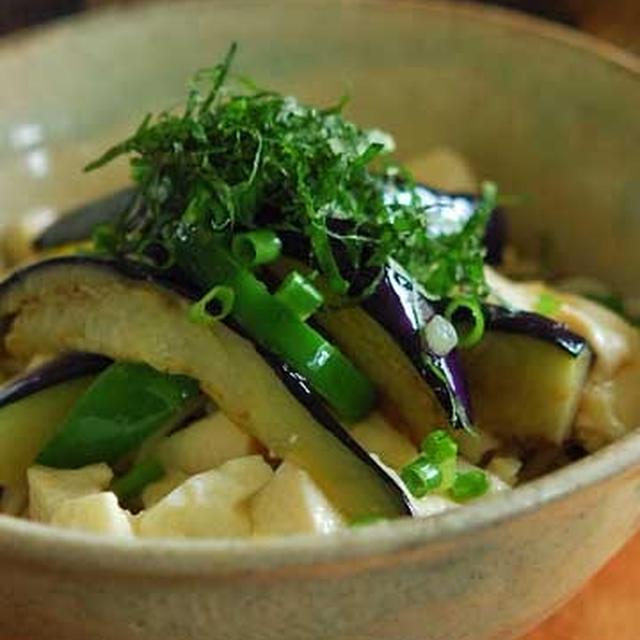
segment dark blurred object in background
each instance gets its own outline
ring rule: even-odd
[[[471,0],[478,3],[494,4],[531,13],[543,17],[581,28],[622,46],[640,52],[640,0]],[[0,34],[41,22],[87,8],[101,7],[111,5],[127,5],[136,4],[140,0],[0,0]],[[429,2],[429,0],[413,0],[417,2]]]
[[[576,14],[569,9],[570,0],[494,0],[490,2],[485,2],[485,0],[473,0],[479,3],[499,5],[508,8],[526,11],[535,15],[562,22],[569,25],[577,26],[578,23]]]
[[[0,33],[5,33],[11,30],[31,25],[80,10],[86,3],[82,0],[0,0]]]

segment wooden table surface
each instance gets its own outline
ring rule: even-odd
[[[526,636],[521,640],[638,640],[640,636],[640,609],[636,608],[640,606],[640,533],[604,568],[600,571],[572,601],[536,630]]]

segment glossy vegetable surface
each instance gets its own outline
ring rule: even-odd
[[[437,314],[434,306],[420,290],[399,270],[388,264],[384,269],[382,278],[371,296],[365,299],[362,304],[367,313],[373,318],[391,335],[435,394],[445,410],[451,417],[451,423],[457,426],[469,427],[472,419],[470,402],[465,380],[459,365],[455,350],[444,356],[435,355],[425,337],[424,326]]]
[[[190,376],[198,381],[203,391],[213,399],[229,418],[280,457],[293,462],[307,471],[329,499],[348,520],[369,515],[391,518],[410,513],[403,491],[388,479],[384,471],[348,437],[337,423],[322,424],[292,396],[289,389],[249,341],[222,323],[203,325],[190,322],[186,313],[191,301],[181,294],[150,278],[138,267],[130,268],[126,264],[79,257],[66,257],[38,263],[14,274],[0,286],[0,315],[9,319],[5,341],[13,355],[27,357],[36,351],[78,349],[100,353],[117,360],[144,362],[158,370]],[[306,384],[298,377],[296,384]]]
[[[74,406],[57,432],[37,458],[38,463],[51,467],[66,468],[76,468],[99,462],[115,462],[119,457],[141,445],[143,441],[170,422],[175,422],[199,396],[198,383],[190,378],[161,373],[144,364],[118,362],[109,366],[94,382]]]
[[[271,295],[265,285],[235,260],[214,235],[190,228],[184,228],[178,231],[176,249],[177,261],[197,285],[205,289],[219,285],[229,286],[234,291],[234,300],[230,315],[249,336],[267,350],[282,359],[307,380],[308,384],[325,399],[340,415],[353,420],[366,416],[373,407],[375,396],[373,387],[365,376],[337,349],[298,316],[296,311],[287,305],[283,296]]]
[[[545,441],[559,445],[568,437],[592,358],[591,351],[584,340],[559,323],[533,313],[514,312],[496,307],[486,307],[487,329],[481,342],[469,349],[461,351],[462,364],[469,383],[478,426],[508,439],[519,441]]]

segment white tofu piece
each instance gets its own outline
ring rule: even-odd
[[[144,509],[148,509],[154,505],[189,478],[187,474],[182,471],[173,469],[167,472],[163,477],[156,481],[151,483],[144,488],[141,494],[141,498]]]
[[[64,500],[54,509],[49,523],[56,526],[99,534],[123,537],[130,537],[134,535],[130,514],[119,506],[116,495],[112,492],[100,492]]]
[[[331,504],[307,472],[292,464],[285,461],[280,466],[272,478],[251,501],[251,516],[255,535],[281,535],[301,533],[329,533],[344,527],[345,523],[341,515]]]
[[[27,472],[27,478],[29,489],[29,517],[33,520],[44,522],[49,522],[54,511],[61,502],[68,499],[98,493],[106,489],[110,484],[113,474],[108,465],[100,463],[73,470],[57,469],[36,465],[29,468]]]
[[[221,411],[216,411],[161,440],[154,455],[169,469],[177,469],[189,475],[200,473],[218,467],[229,460],[250,455],[256,452],[256,444],[254,439],[239,428]]]
[[[231,460],[218,468],[192,476],[149,509],[140,513],[136,520],[137,534],[142,537],[237,537],[250,535],[252,530],[247,501],[271,479],[273,471],[261,456],[255,455]]]
[[[487,466],[487,471],[493,474],[513,488],[518,480],[518,475],[523,465],[522,461],[516,457],[512,456],[495,456]]]
[[[419,517],[428,517],[436,515],[460,506],[459,504],[443,495],[437,494],[429,494],[421,498],[416,498],[409,496],[414,510],[415,515]]]

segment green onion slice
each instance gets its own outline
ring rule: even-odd
[[[247,267],[255,267],[275,261],[280,256],[282,245],[280,238],[271,229],[259,229],[257,230],[244,233],[234,236],[231,247],[233,256],[242,264]]]
[[[455,460],[458,452],[458,446],[456,442],[446,431],[440,429],[434,431],[424,438],[421,445],[421,449],[427,459],[434,464],[440,464],[445,461],[451,459]]]
[[[324,300],[322,294],[303,276],[296,271],[292,271],[286,277],[274,295],[279,300],[289,308],[299,319],[304,321],[314,313],[323,304]]]
[[[468,472],[458,473],[449,492],[450,497],[459,502],[464,502],[484,495],[489,490],[489,482],[487,474],[479,468]]]
[[[231,287],[222,285],[216,285],[206,294],[199,300],[189,307],[188,316],[192,322],[204,324],[211,324],[225,318],[232,310],[235,297],[234,291]]]
[[[478,301],[472,298],[463,296],[453,299],[448,305],[445,311],[445,317],[455,326],[458,333],[458,345],[463,348],[468,348],[476,344],[482,339],[485,329],[485,319],[483,311]]]
[[[225,246],[224,238],[198,228],[185,226],[178,230],[176,247],[178,263],[200,287],[225,286],[233,289],[234,301],[230,316],[256,342],[280,358],[306,379],[311,387],[317,392],[343,417],[350,420],[363,419],[375,405],[375,391],[371,382],[341,351],[305,322],[276,296],[271,294],[265,284],[237,260]]]
[[[433,491],[439,488],[442,482],[442,473],[439,467],[431,462],[425,456],[419,456],[418,458],[404,467],[401,472],[401,478],[412,495],[418,499]]]

